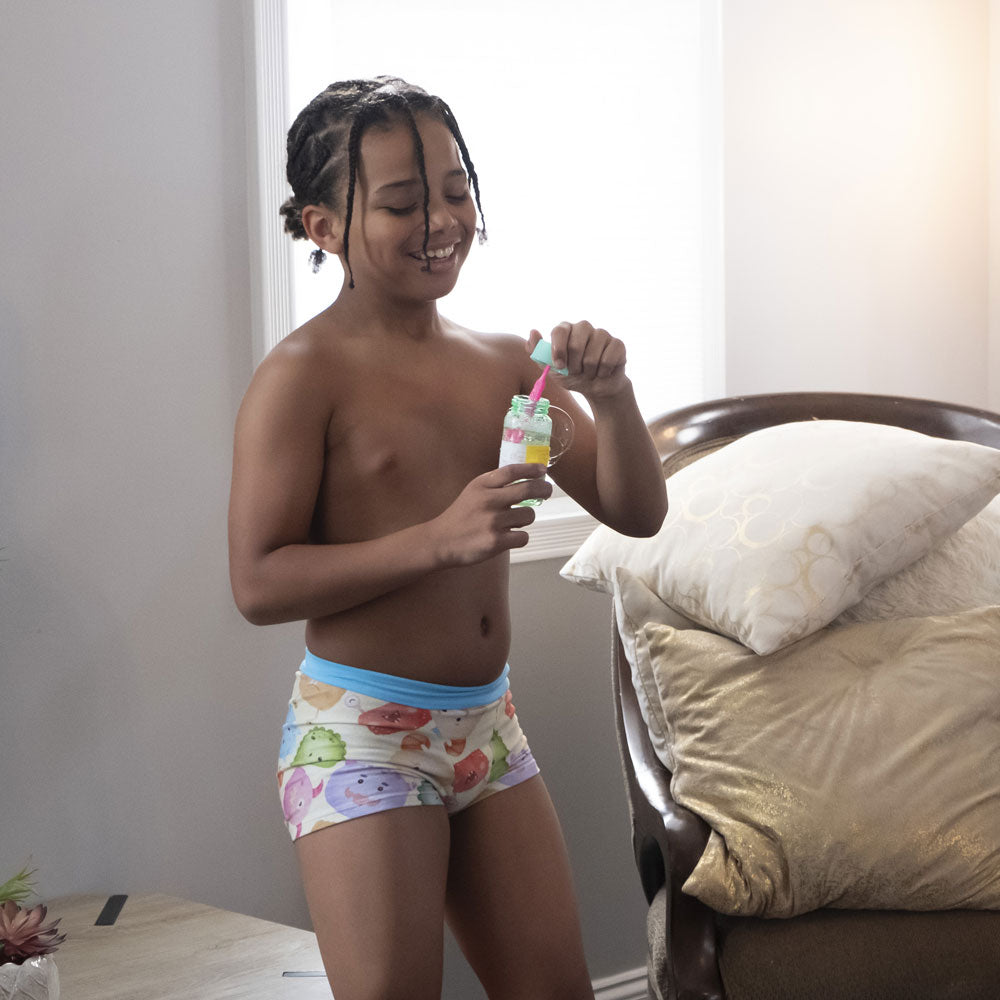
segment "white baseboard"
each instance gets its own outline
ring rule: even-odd
[[[595,1000],[648,1000],[647,985],[647,973],[645,967],[639,968],[596,980],[592,984],[595,994]]]

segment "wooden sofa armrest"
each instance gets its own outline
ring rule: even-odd
[[[664,884],[669,890],[661,898],[667,907],[664,923],[667,929],[666,949],[672,993],[679,1000],[719,1000],[724,997],[716,950],[715,912],[680,890],[704,851],[711,830],[702,819],[673,800],[670,790],[671,773],[656,756],[645,725],[631,679],[631,671],[615,625],[613,637],[613,679],[617,736],[630,807],[633,849],[646,901],[651,904]]]

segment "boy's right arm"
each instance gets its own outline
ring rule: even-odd
[[[309,533],[324,468],[329,395],[315,384],[315,368],[290,348],[264,361],[246,395],[237,420],[229,517],[230,574],[234,598],[241,613],[256,625],[328,616],[372,600],[439,569],[476,563],[528,542],[528,534],[520,529],[533,521],[533,510],[512,506],[529,497],[546,497],[551,490],[541,466],[510,466],[489,471],[473,479],[441,514],[432,519],[369,541],[339,544],[310,544]]]

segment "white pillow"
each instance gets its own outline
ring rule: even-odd
[[[668,480],[670,508],[658,535],[644,540],[622,536],[601,525],[560,570],[564,577],[592,589],[612,592],[615,568],[623,566],[649,586],[659,598],[692,620],[738,640],[760,654],[770,653],[826,625],[878,583],[914,561],[980,511],[1000,490],[1000,450],[968,442],[944,440],[897,427],[848,421],[808,421],[780,425],[751,433],[679,471]]]
[[[953,613],[991,605],[1000,605],[1000,498],[996,498],[963,526],[914,563],[872,588],[861,601],[845,610],[834,622],[839,624]]]

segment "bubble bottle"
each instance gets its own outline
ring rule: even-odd
[[[523,463],[533,463],[549,466],[552,426],[552,421],[548,413],[550,400],[543,398],[534,401],[527,395],[514,395],[504,420],[499,466]]]
[[[551,407],[548,399],[541,396],[550,365],[546,365],[529,395],[514,395],[504,421],[499,460],[499,467],[515,464],[528,463],[540,464],[550,468],[559,457],[568,449],[573,437],[573,422],[567,413],[558,407]],[[553,413],[561,418],[555,442],[553,442]],[[542,499],[528,499],[521,502],[518,506],[537,506],[542,503]]]

